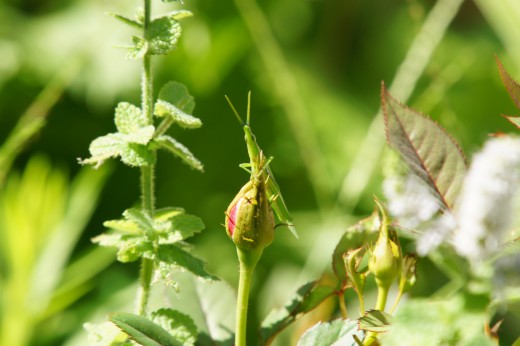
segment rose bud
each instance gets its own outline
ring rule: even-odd
[[[269,245],[273,241],[274,235],[274,215],[267,196],[265,182],[266,174],[260,174],[259,178],[253,178],[243,186],[229,206],[226,213],[225,224],[228,235],[238,247],[244,250],[262,249]]]
[[[382,215],[381,225],[379,237],[372,251],[371,257],[369,261],[369,270],[374,274],[378,287],[387,289],[401,273],[402,263],[402,258],[400,246],[395,231],[391,227],[387,212],[378,200],[374,199]]]

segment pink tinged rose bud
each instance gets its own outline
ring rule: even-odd
[[[228,235],[238,247],[245,250],[258,249],[262,249],[269,245],[273,241],[274,235],[274,215],[267,196],[264,175],[261,175],[259,179],[253,178],[243,186],[229,206],[226,213],[225,224]]]

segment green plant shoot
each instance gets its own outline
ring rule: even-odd
[[[245,124],[227,95],[226,99],[243,128],[245,134],[245,138],[248,154],[250,159],[250,163],[241,164],[240,167],[246,169],[251,175],[253,177],[257,176],[264,168],[268,176],[266,180],[266,191],[272,208],[281,225],[286,226],[296,238],[299,238],[284,200],[281,193],[280,188],[275,179],[269,165],[272,159],[271,157],[264,163],[261,162],[262,151],[258,144],[250,126],[250,116],[251,92],[248,93],[247,116]]]

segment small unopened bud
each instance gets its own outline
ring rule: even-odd
[[[409,254],[404,256],[403,260],[402,271],[401,276],[399,282],[399,290],[403,293],[407,292],[415,285],[416,279],[416,268],[417,258],[414,254]]]
[[[401,250],[394,230],[390,230],[390,223],[387,212],[378,200],[374,199],[379,209],[382,216],[382,220],[379,237],[373,249],[369,263],[369,270],[374,274],[377,286],[386,288],[390,287],[394,280],[401,274],[402,260]]]
[[[238,247],[245,250],[262,249],[269,245],[273,241],[274,235],[274,215],[267,196],[263,174],[258,178],[253,178],[244,185],[229,206],[226,213],[225,224],[228,235]]]
[[[365,247],[360,247],[360,248],[348,250],[343,256],[344,263],[347,276],[348,284],[350,284],[358,294],[362,294],[365,286],[366,275],[365,271],[358,271],[361,262],[365,254]]]

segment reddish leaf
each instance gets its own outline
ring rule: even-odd
[[[387,140],[390,146],[398,151],[413,173],[419,177],[430,188],[433,195],[443,208],[452,209],[456,202],[467,169],[464,156],[458,144],[436,123],[427,117],[415,111],[400,103],[391,96],[383,84],[381,95],[385,121]]]
[[[498,67],[501,78],[510,96],[519,110],[520,108],[520,86],[516,80],[512,78],[498,58],[499,57],[495,57]],[[512,117],[505,117],[518,127],[518,124],[510,119]]]
[[[520,129],[520,117],[514,116],[501,115],[505,118],[518,128]]]

